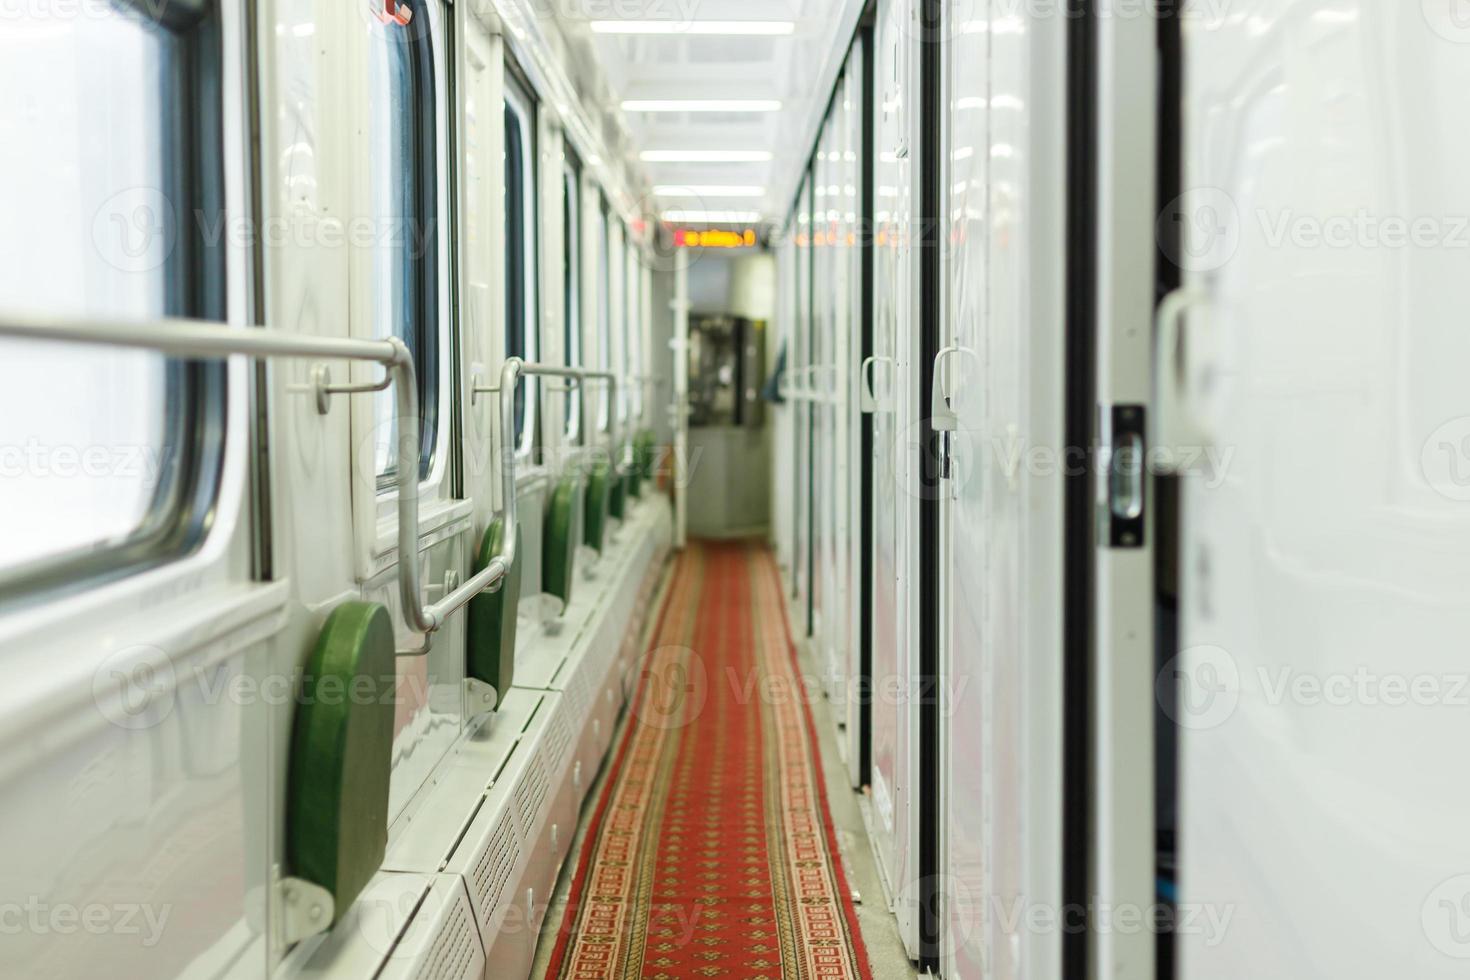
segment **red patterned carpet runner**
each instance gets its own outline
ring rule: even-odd
[[[834,840],[804,688],[799,681],[776,568],[768,552],[758,544],[694,543],[680,556],[621,746],[582,851],[547,977],[580,980],[699,980],[867,980],[870,975]]]

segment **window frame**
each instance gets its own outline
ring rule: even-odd
[[[229,370],[222,361],[164,360],[163,465],[146,514],[129,533],[118,539],[103,539],[0,569],[0,608],[26,607],[92,590],[196,555],[209,535],[222,501],[230,397]],[[164,264],[165,300],[162,315],[226,322],[229,313],[227,292],[229,243],[222,238],[210,243],[195,216],[225,214],[224,52],[222,14],[217,0],[201,0],[172,9],[167,17],[153,17],[135,1],[115,8],[120,27],[130,20],[138,29],[156,33],[167,52],[158,104],[165,133],[174,140],[160,148],[165,170],[165,197],[175,205],[176,243]]]
[[[539,259],[537,234],[539,210],[538,130],[538,105],[530,87],[521,80],[518,70],[507,54],[504,84],[505,152],[505,181],[502,195],[505,206],[504,238],[506,267],[505,290],[505,321],[502,341],[504,357],[520,356],[527,361],[538,361],[541,345],[539,326]],[[525,377],[517,394],[518,407],[522,407],[524,428],[519,432],[515,453],[518,459],[532,456],[540,443],[539,387],[537,378]],[[509,118],[516,115],[520,139],[519,206],[520,228],[516,229],[512,219],[510,176],[512,164]],[[521,335],[519,352],[511,343],[512,307],[518,308]],[[518,268],[510,244],[513,235],[519,239],[520,252]],[[518,293],[512,288],[512,268],[521,287]]]
[[[582,328],[582,167],[580,158],[570,144],[564,141],[562,177],[563,223],[563,359],[566,366],[577,368],[582,366],[585,356]],[[577,385],[567,394],[563,434],[569,443],[577,445],[583,442],[583,417],[584,409],[583,386]]]
[[[619,389],[615,407],[620,432],[625,434],[628,412],[629,369],[626,346],[628,287],[627,230],[622,219],[614,215],[609,222],[609,251],[614,263],[610,273],[610,281],[617,294],[615,302],[610,295],[611,320],[609,340],[612,348],[611,368],[619,377]]]
[[[629,231],[625,238],[627,267],[625,277],[628,284],[625,306],[627,319],[624,331],[625,362],[631,379],[628,388],[628,422],[635,427],[641,423],[643,408],[644,367],[642,361],[642,306],[643,272],[642,257],[635,237]]]
[[[597,366],[599,370],[611,372],[616,370],[613,359],[612,344],[612,285],[611,246],[612,224],[605,195],[599,193],[599,219],[597,241],[598,246],[597,287]],[[598,401],[597,418],[597,428],[600,433],[610,433],[612,413],[608,397],[603,397]]]
[[[449,426],[440,424],[448,415],[450,343],[447,334],[448,317],[443,307],[441,244],[444,204],[441,192],[441,143],[444,117],[441,111],[441,92],[437,70],[439,52],[434,42],[437,19],[434,0],[400,0],[419,20],[395,35],[403,40],[409,74],[406,101],[415,109],[408,161],[411,181],[408,197],[412,210],[393,233],[403,237],[406,288],[411,295],[411,307],[403,317],[411,326],[411,335],[403,338],[413,355],[420,416],[420,484],[432,482],[447,440]],[[375,491],[381,502],[390,502],[397,495],[397,457],[389,453],[387,469],[375,473]],[[417,254],[416,243],[421,241],[425,247],[423,254]]]

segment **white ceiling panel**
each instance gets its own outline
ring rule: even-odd
[[[626,103],[714,102],[719,111],[688,111],[688,105],[669,106],[670,111],[627,110],[623,115],[635,152],[703,151],[708,160],[688,161],[643,158],[640,166],[650,183],[663,191],[655,202],[661,210],[759,212],[767,222],[782,218],[813,140],[845,42],[837,25],[854,24],[859,3],[847,0],[560,0],[556,8],[563,31],[596,58],[613,109]],[[759,111],[728,111],[731,100],[770,102]],[[725,154],[750,156],[753,150],[771,154],[769,159],[725,160]]]

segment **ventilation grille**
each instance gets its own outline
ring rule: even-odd
[[[525,836],[530,839],[539,809],[549,790],[549,779],[542,755],[538,753],[533,757],[516,790],[516,802]]]
[[[584,718],[588,712],[590,696],[588,678],[589,672],[588,665],[584,663],[578,671],[574,680],[569,685],[565,695],[570,717],[577,718]]]
[[[560,771],[561,766],[571,748],[571,732],[567,719],[571,712],[561,711],[556,713],[548,727],[545,747],[542,754],[549,764],[551,771]],[[578,710],[574,716],[579,717],[583,715],[584,711]]]
[[[477,933],[472,925],[466,903],[461,898],[454,903],[454,908],[441,927],[433,949],[421,964],[414,980],[465,980],[475,964],[478,947]]]
[[[481,899],[480,908],[481,924],[487,925],[492,917],[520,857],[520,842],[508,812],[502,818],[473,871],[473,885]]]

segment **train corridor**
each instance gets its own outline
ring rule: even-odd
[[[913,974],[882,893],[854,793],[845,785],[823,717],[830,710],[793,642],[773,555],[758,541],[693,542],[677,561],[647,643],[642,676],[612,760],[600,782],[549,912],[534,975],[550,978],[591,976],[664,978],[907,977]]]

